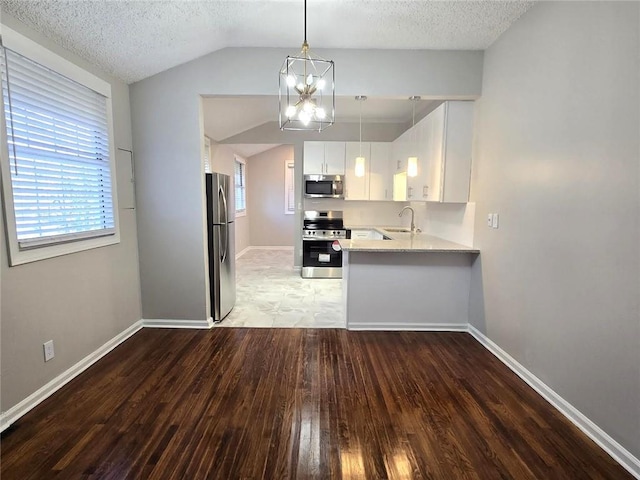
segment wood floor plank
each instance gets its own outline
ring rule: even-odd
[[[1,439],[0,475],[3,480],[46,479],[376,479],[632,479],[627,472],[467,333],[356,332],[334,329],[217,329],[211,331],[150,329],[140,331],[18,421]]]

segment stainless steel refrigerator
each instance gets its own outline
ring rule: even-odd
[[[234,197],[232,193],[233,187],[230,176],[218,173],[206,173],[207,215],[209,265],[210,301],[213,320],[217,322],[225,318],[234,307],[236,298],[235,251],[235,209],[233,203]]]

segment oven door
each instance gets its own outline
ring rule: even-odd
[[[303,239],[302,278],[342,278],[342,250],[337,240],[327,239]]]

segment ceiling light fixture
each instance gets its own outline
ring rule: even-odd
[[[418,160],[417,156],[408,156],[407,171],[407,175],[410,177],[416,177],[418,174]],[[415,129],[415,108],[416,102],[422,98],[419,96],[413,96],[408,98],[413,102],[412,115],[412,126],[414,139],[413,144],[414,154],[417,149],[417,135]]]
[[[335,120],[335,81],[334,62],[311,54],[307,40],[307,2],[304,0],[304,40],[300,54],[296,56],[287,56],[279,73],[279,122],[281,130],[304,130],[321,131],[327,127],[333,125]]]
[[[355,177],[365,177],[365,157],[362,156],[362,103],[368,98],[365,96],[356,96],[355,99],[360,102],[359,115],[359,155],[355,161]]]

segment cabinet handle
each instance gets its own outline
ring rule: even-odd
[[[426,186],[423,186],[423,197],[428,197],[428,190],[429,186],[428,185],[424,185]]]
[[[413,187],[408,186],[410,187],[407,188],[408,192],[408,198],[412,198],[412,193]]]
[[[397,169],[398,171],[401,167],[400,168],[401,161],[399,160],[397,160]]]

